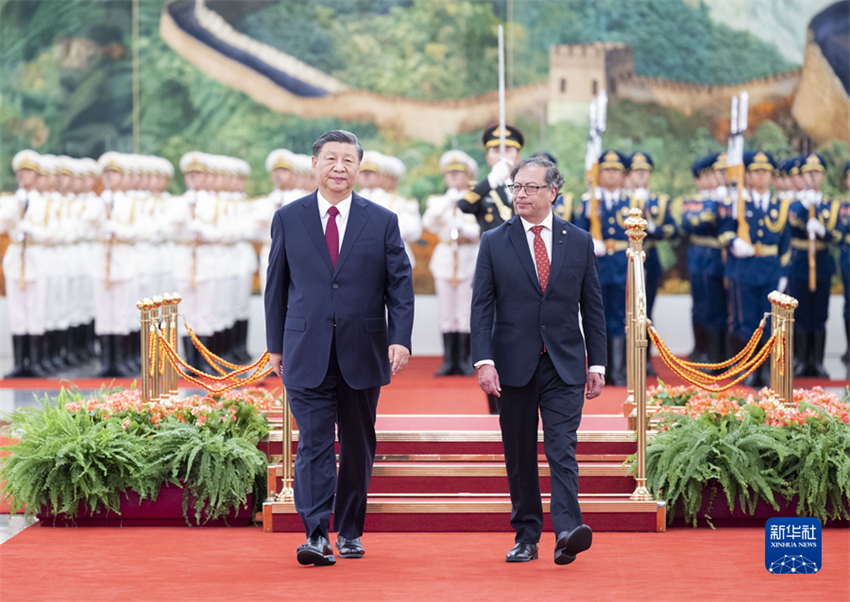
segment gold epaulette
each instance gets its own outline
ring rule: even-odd
[[[479,201],[481,197],[476,193],[470,189],[463,193],[461,199],[471,204],[475,204]]]

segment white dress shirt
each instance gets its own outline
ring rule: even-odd
[[[764,194],[760,194],[753,190],[751,193],[751,198],[753,199],[755,206],[764,212],[768,211],[771,195],[770,191],[765,192]]]
[[[340,213],[336,217],[336,223],[338,231],[339,244],[341,249],[352,201],[352,197],[350,194],[347,198],[339,202],[336,206]],[[326,232],[328,221],[330,217],[328,211],[333,205],[323,197],[321,193],[317,191],[318,205],[319,212],[322,225],[323,233]]]
[[[546,248],[549,262],[551,266],[552,254],[552,233],[553,215],[551,210],[546,217],[538,224],[529,222],[520,216],[521,222],[525,231],[531,257],[536,273],[537,269],[536,255],[534,249],[534,241],[535,235],[531,228],[536,225],[543,225],[540,235]],[[605,375],[605,366],[593,365],[588,368],[588,372],[594,372]],[[473,365],[476,369],[484,365],[495,365],[494,361],[490,359],[485,359],[477,362]]]

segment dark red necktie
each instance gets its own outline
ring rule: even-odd
[[[328,210],[329,217],[325,233],[326,240],[332,263],[335,270],[339,254],[339,234],[336,221],[336,217],[339,213],[338,207],[332,206]]]
[[[533,247],[534,247],[537,272],[542,292],[545,293],[550,272],[550,263],[545,245],[540,234],[543,228],[543,225],[532,226],[531,230],[534,234]]]

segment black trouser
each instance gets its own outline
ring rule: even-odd
[[[581,420],[585,385],[567,385],[559,376],[548,354],[542,353],[533,378],[523,387],[502,386],[500,423],[512,505],[511,524],[515,530],[517,543],[537,543],[542,532],[543,518],[538,469],[538,409],[543,422],[544,438],[544,449],[550,468],[551,493],[550,514],[555,533],[570,530],[582,524],[582,518],[578,500],[578,464],[576,460],[577,430]]]
[[[334,530],[347,539],[362,536],[366,512],[367,494],[376,448],[375,420],[380,387],[358,390],[352,389],[340,375],[335,340],[332,345],[328,371],[322,383],[316,388],[287,387],[291,410],[299,431],[299,439],[294,472],[294,498],[296,509],[304,524],[308,538],[318,531],[327,537],[332,510],[334,515]],[[337,474],[334,440],[334,425],[337,425],[340,448],[339,470]]]

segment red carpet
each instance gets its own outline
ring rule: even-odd
[[[60,529],[31,527],[0,546],[0,600],[6,602],[69,601],[245,600],[374,601],[388,600],[469,601],[526,600],[707,601],[845,601],[850,599],[850,584],[846,571],[850,558],[850,541],[846,530],[823,531],[823,570],[817,575],[771,575],[764,568],[764,529],[707,530],[675,529],[663,534],[596,533],[593,547],[570,566],[560,567],[552,563],[553,536],[544,534],[540,559],[524,565],[508,565],[502,561],[513,540],[511,534],[365,534],[366,557],[361,560],[338,560],[336,567],[302,567],[295,562],[295,547],[305,539],[301,534],[266,534],[258,528],[229,529],[149,528],[107,529],[98,528]]]

